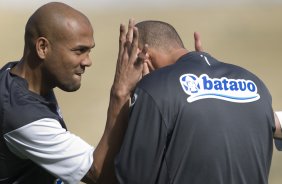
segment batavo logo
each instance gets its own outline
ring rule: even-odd
[[[237,79],[229,79],[225,77],[220,78],[210,78],[207,74],[203,74],[199,77],[193,74],[184,74],[179,78],[182,88],[186,94],[190,96],[186,99],[190,103],[202,99],[212,98],[224,100],[232,102],[242,103],[246,103],[255,101],[261,98],[257,91],[257,87],[255,83],[251,80]]]

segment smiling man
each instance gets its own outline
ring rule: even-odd
[[[66,126],[60,112],[53,90],[56,87],[68,92],[76,91],[80,88],[82,76],[85,71],[92,63],[89,54],[95,44],[93,36],[93,29],[87,17],[80,12],[65,4],[54,2],[42,6],[31,16],[26,25],[25,32],[25,44],[23,56],[20,61],[7,63],[0,72],[0,183],[39,184],[51,184],[62,181],[73,184],[83,181],[89,183],[103,182],[108,183],[114,181],[113,164],[113,157],[118,149],[127,123],[125,116],[131,92],[142,74],[142,62],[136,63],[137,56],[138,32],[134,25],[133,21],[130,21],[127,33],[124,24],[120,28],[120,44],[116,72],[110,95],[110,100],[105,131],[97,147],[95,148],[67,130]]]

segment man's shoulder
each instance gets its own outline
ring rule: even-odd
[[[20,78],[11,76],[7,76],[6,79],[1,79],[0,104],[0,110],[1,108],[0,117],[1,123],[3,127],[4,132],[8,132],[23,126],[34,121],[44,118],[48,118],[59,119],[58,113],[56,112],[57,108],[57,104],[50,101],[46,100],[42,97],[29,91],[26,81]]]
[[[1,103],[2,109],[1,115],[2,123],[4,124],[2,124],[4,132],[9,132],[21,127],[38,120],[41,119],[46,118],[59,119],[58,115],[52,111],[51,112],[50,107],[49,107],[41,102],[32,97],[33,96],[22,96],[20,100],[16,97],[11,97],[12,99],[7,100],[6,103]]]
[[[0,74],[1,73],[4,71],[8,70],[13,67],[17,62],[18,64],[18,61],[12,61],[7,63],[3,66],[2,67],[0,70]]]
[[[171,71],[170,67],[165,67],[158,69],[148,74],[142,78],[138,85],[139,87],[147,89],[151,89],[160,88],[165,86],[166,85],[164,84],[169,82],[168,78],[169,80],[170,71]]]

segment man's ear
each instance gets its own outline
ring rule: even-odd
[[[45,59],[48,52],[49,46],[49,41],[44,37],[39,37],[36,41],[36,50],[37,54],[40,59]]]

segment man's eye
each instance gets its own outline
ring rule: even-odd
[[[78,54],[82,54],[82,50],[80,48],[79,50],[75,50],[75,53]]]
[[[86,47],[79,47],[77,48],[72,50],[75,54],[79,55],[87,53],[90,53],[91,49],[92,48]]]
[[[74,50],[75,53],[78,54],[82,54],[86,52],[88,50],[85,48],[82,48]]]

